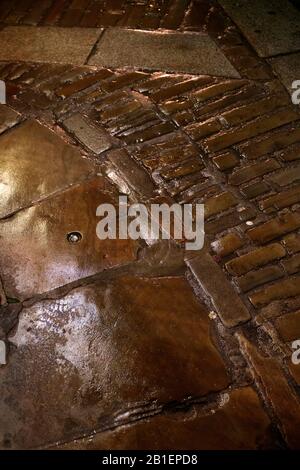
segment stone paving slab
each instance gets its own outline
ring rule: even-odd
[[[5,435],[9,435],[10,448],[26,448],[73,438],[84,431],[90,434],[95,429],[110,427],[160,411],[162,405],[203,395],[227,387],[229,380],[224,363],[210,336],[210,322],[206,307],[197,301],[187,281],[183,277],[160,278],[141,278],[128,276],[108,282],[102,281],[92,285],[75,289],[63,298],[43,301],[23,310],[18,327],[10,340],[13,347],[9,367],[0,370],[0,409],[1,415],[0,448],[5,440]],[[258,419],[263,427],[267,420],[262,411],[258,411]]]
[[[95,172],[94,164],[82,158],[78,149],[66,143],[51,130],[36,121],[31,120],[21,124],[0,137],[0,179],[1,185],[0,218],[7,216],[22,208],[47,197],[75,183],[82,181]]]
[[[8,61],[12,61],[16,60],[21,61],[64,63],[83,65],[86,61],[94,45],[98,39],[102,31],[101,29],[91,28],[86,29],[82,28],[74,28],[70,29],[66,28],[38,27],[22,26],[23,27],[8,26],[0,31],[0,60]]]
[[[136,449],[167,450],[181,449],[188,450],[232,450],[267,449],[274,446],[270,422],[259,401],[257,394],[249,386],[221,396],[218,408],[212,413],[208,411],[203,414],[197,412],[197,408],[194,406],[193,413],[183,422],[177,419],[176,414],[160,416],[114,430],[97,434],[62,445],[58,445],[53,449],[72,450],[99,450],[103,449],[124,450]]]
[[[219,0],[219,2],[237,25],[261,57],[268,57],[300,50],[300,12],[287,0]]]
[[[300,80],[300,53],[293,53],[295,54],[290,54],[286,56],[279,57],[269,60],[270,63],[273,69],[285,86],[290,93],[296,90],[292,88],[292,83],[295,81]]]
[[[0,134],[1,134],[6,130],[9,128],[13,127],[21,118],[20,114],[15,111],[7,106],[1,104],[0,107]]]
[[[59,287],[69,283],[95,274],[111,267],[128,263],[136,259],[136,254],[139,244],[131,239],[125,240],[100,240],[96,234],[96,227],[99,220],[96,216],[96,208],[103,203],[108,203],[116,205],[112,188],[102,177],[99,176],[89,181],[73,187],[39,204],[19,212],[13,217],[0,221],[0,235],[1,243],[0,270],[4,285],[9,297],[23,300]],[[78,243],[70,243],[68,235],[74,232],[80,234],[82,238]]]
[[[96,52],[89,60],[89,64],[107,67],[134,67],[146,69],[199,74],[212,74],[222,76],[235,77],[239,77],[238,73],[208,35],[200,33],[148,32],[144,31],[128,30],[116,28],[106,30],[99,42]]]

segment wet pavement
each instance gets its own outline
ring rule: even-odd
[[[300,338],[300,189],[300,107],[291,103],[291,81],[300,79],[296,57],[299,52],[299,13],[290,2],[243,2],[195,0],[107,1],[76,0],[36,2],[26,0],[0,3],[0,79],[6,82],[8,104],[0,106],[0,339],[6,342],[7,364],[0,366],[0,448],[5,449],[263,449],[300,448],[300,364],[292,363],[292,343]],[[199,251],[185,251],[183,244],[167,241],[98,240],[96,209],[100,203],[118,204],[118,195],[126,194],[130,202],[205,203],[205,247]],[[259,24],[252,11],[260,8]]]

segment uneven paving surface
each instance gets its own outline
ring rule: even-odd
[[[34,1],[0,2],[0,43],[14,27],[14,43],[6,42],[0,53],[0,79],[7,83],[7,105],[0,106],[0,278],[0,338],[7,344],[7,364],[0,367],[0,448],[123,449],[259,449],[300,447],[300,366],[291,363],[292,342],[300,338],[300,164],[300,108],[291,103],[289,83],[277,75],[277,62],[297,54],[297,41],[283,43],[292,54],[278,59],[269,54],[267,59],[260,57],[263,34],[258,45],[250,41],[252,24],[236,26],[228,15],[232,2],[184,1]],[[119,194],[127,194],[130,202],[205,202],[206,244],[200,252],[185,252],[182,244],[164,240],[156,243],[126,240],[100,241],[96,235],[96,207],[103,202],[116,202]],[[149,45],[154,57],[134,55],[139,35],[150,37],[166,36],[158,52]],[[57,60],[53,37],[68,33],[74,34],[72,54],[61,53]],[[31,34],[44,35],[47,52],[29,44],[13,49],[30,26]],[[126,34],[133,38],[126,57],[113,56],[109,65],[109,36],[123,47]],[[199,53],[198,64],[179,48],[191,35]],[[172,68],[168,65],[170,37],[174,38]],[[81,32],[90,41],[82,56]],[[76,231],[82,236],[76,244],[67,235]],[[8,58],[14,49],[19,57]]]

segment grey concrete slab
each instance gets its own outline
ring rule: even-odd
[[[287,0],[219,0],[219,2],[237,25],[261,57],[269,57],[279,54],[292,52],[300,50],[300,12]]]
[[[209,74],[218,76],[235,77],[239,77],[238,73],[214,42],[207,34],[201,33],[152,32],[148,31],[127,30],[119,28],[115,28],[106,30],[100,40],[95,54],[89,59],[89,64],[107,67],[133,67],[151,70],[161,70],[171,72],[178,72],[198,74]]]
[[[276,57],[278,58],[270,59],[269,61],[273,69],[285,86],[290,93],[291,93],[295,90],[291,87],[294,81],[300,80],[300,52],[298,53],[290,54],[286,56]]]
[[[95,28],[63,28],[22,26],[22,27],[9,26],[0,31],[0,60],[9,61],[26,61],[41,62],[68,63],[76,65],[81,65],[85,63],[94,45],[98,39],[102,30]]]

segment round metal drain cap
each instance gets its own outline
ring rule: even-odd
[[[67,234],[67,238],[68,242],[73,244],[76,243],[80,242],[82,240],[82,236],[80,232],[78,232],[74,231]]]

